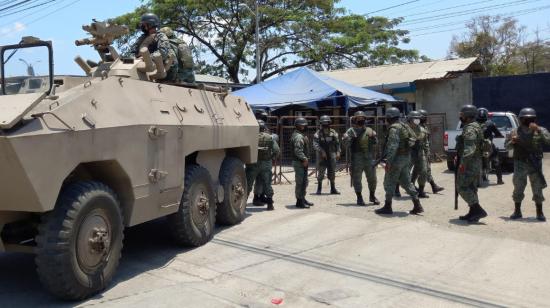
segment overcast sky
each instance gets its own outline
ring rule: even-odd
[[[346,8],[353,13],[380,15],[391,17],[405,16],[405,22],[400,28],[411,30],[411,43],[401,47],[417,49],[423,54],[435,59],[445,58],[452,35],[462,33],[464,21],[481,14],[508,14],[515,17],[532,32],[538,28],[542,38],[550,38],[550,0],[415,0],[389,0],[377,1],[355,0],[342,0],[338,5]],[[13,44],[18,42],[22,36],[33,36],[53,41],[54,45],[56,74],[81,74],[81,69],[72,61],[78,53],[85,58],[98,59],[92,48],[87,46],[79,47],[74,46],[74,40],[85,37],[81,26],[95,18],[100,20],[116,16],[130,11],[140,4],[141,0],[41,0],[34,3],[46,3],[35,9],[9,15],[0,11],[0,45]],[[46,62],[34,63],[38,71],[45,71]],[[36,60],[27,54],[29,62]],[[18,61],[23,70],[25,65]],[[20,58],[26,54],[22,54],[14,58]]]

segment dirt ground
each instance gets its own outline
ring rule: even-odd
[[[511,221],[508,217],[512,214],[514,207],[512,196],[513,187],[512,182],[513,173],[504,173],[503,180],[505,185],[496,185],[496,174],[490,174],[489,183],[485,183],[478,191],[480,203],[490,215],[479,223],[471,225],[458,220],[458,216],[465,214],[468,209],[466,204],[459,196],[459,211],[454,211],[454,174],[447,169],[446,163],[432,163],[432,170],[436,183],[446,189],[435,195],[431,193],[431,188],[428,183],[426,187],[429,198],[420,200],[426,212],[419,216],[409,215],[408,211],[412,208],[412,202],[405,192],[401,187],[402,198],[395,198],[393,205],[396,219],[422,220],[440,228],[461,232],[477,234],[481,232],[485,235],[495,237],[501,237],[550,245],[550,225],[546,223],[541,223],[535,219],[535,208],[529,184],[527,187],[522,208],[524,218],[516,221]],[[308,200],[320,206],[314,206],[311,210],[321,210],[336,214],[371,219],[388,219],[375,214],[374,210],[379,207],[368,203],[367,207],[358,207],[355,203],[356,199],[349,177],[346,173],[339,173],[337,177],[337,186],[342,195],[328,195],[328,180],[324,180],[323,195],[319,196],[315,194],[317,180],[311,176],[308,191]],[[294,186],[290,184],[274,186],[276,206],[289,206],[294,203]],[[384,170],[380,166],[377,171],[378,183],[376,195],[383,205],[385,195],[383,186]],[[366,203],[368,200],[368,189],[365,177],[363,183],[363,193]],[[550,159],[544,159],[544,170],[550,170]],[[293,174],[284,174],[289,180],[293,181]],[[543,193],[548,199],[548,188]],[[546,213],[550,221],[550,208]],[[545,211],[549,205],[545,203]]]

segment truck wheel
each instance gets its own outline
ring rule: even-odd
[[[455,171],[456,167],[454,161],[452,160],[447,160],[447,164],[448,170],[453,171]]]
[[[123,244],[123,221],[120,205],[114,192],[102,183],[90,181],[73,183],[62,189],[54,210],[42,216],[36,239],[36,261],[38,275],[44,287],[57,297],[68,300],[79,300],[84,299],[104,289],[112,279],[118,265]]]
[[[224,201],[218,205],[216,220],[218,224],[227,225],[234,225],[244,221],[245,215],[247,196],[246,191],[247,183],[244,166],[243,162],[240,159],[232,157],[226,157],[221,168],[219,178],[220,183],[223,187],[224,191]]]
[[[216,209],[216,205],[213,187],[209,172],[204,168],[197,165],[192,165],[187,167],[184,186],[184,190],[181,202],[177,212],[168,216],[168,220],[172,235],[176,242],[181,245],[197,247],[206,243],[212,238],[215,224]]]

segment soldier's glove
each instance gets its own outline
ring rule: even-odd
[[[336,160],[340,160],[341,156],[339,152],[336,156]]]
[[[386,162],[388,161],[383,160],[380,162],[384,164],[384,168],[386,172],[389,172],[391,168],[389,163]]]
[[[321,155],[322,159],[325,160],[327,159],[327,154],[324,152],[322,152]]]
[[[459,167],[459,173],[463,174],[464,172],[465,174],[466,169],[465,171],[465,166],[462,164],[460,164]]]

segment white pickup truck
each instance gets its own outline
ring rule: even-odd
[[[489,112],[489,119],[494,122],[499,130],[505,138],[495,138],[493,142],[497,149],[500,160],[504,167],[511,163],[512,157],[510,152],[505,149],[505,139],[511,132],[511,130],[517,128],[519,124],[517,116],[511,112]],[[460,134],[462,130],[462,124],[460,121],[457,125],[457,129],[452,131],[446,131],[444,135],[444,146],[447,158],[447,165],[449,170],[454,171],[455,167],[454,161],[456,154],[456,136]]]

